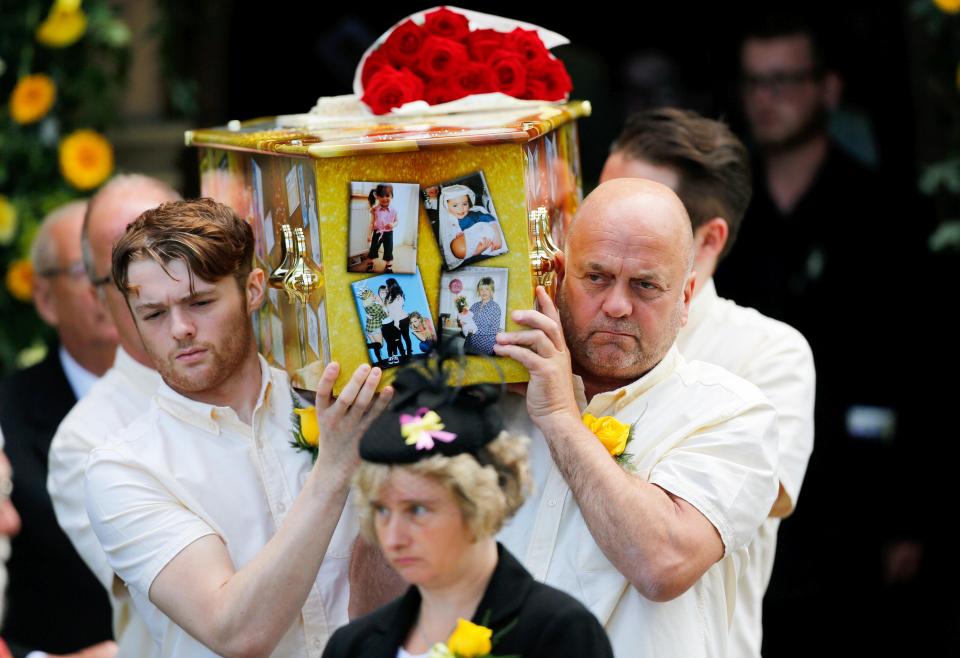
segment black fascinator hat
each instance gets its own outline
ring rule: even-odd
[[[430,360],[406,367],[398,373],[392,384],[395,394],[389,406],[367,429],[359,444],[360,457],[365,461],[384,464],[409,464],[437,454],[449,456],[465,453],[476,455],[487,444],[497,437],[503,429],[502,417],[496,404],[503,392],[503,384],[486,383],[464,386],[448,385],[449,377],[462,367],[462,361],[446,356],[433,356]]]

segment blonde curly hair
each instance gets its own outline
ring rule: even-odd
[[[482,449],[480,457],[484,466],[472,454],[461,454],[451,457],[438,454],[411,464],[398,464],[390,465],[363,461],[354,478],[361,533],[372,545],[379,545],[375,527],[373,502],[390,476],[393,469],[404,469],[411,473],[430,478],[443,485],[453,494],[467,526],[476,540],[495,535],[506,521],[514,515],[530,492],[531,482],[528,460],[528,437],[504,432]]]

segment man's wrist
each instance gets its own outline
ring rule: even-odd
[[[581,417],[578,410],[572,409],[563,409],[533,418],[532,419],[535,424],[544,436],[549,440],[565,432],[582,424]]]

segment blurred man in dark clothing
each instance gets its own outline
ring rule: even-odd
[[[87,202],[75,201],[56,210],[45,218],[35,237],[31,253],[35,276],[33,295],[38,315],[57,330],[59,344],[41,363],[0,380],[0,426],[6,441],[5,450],[13,470],[11,501],[22,517],[22,527],[11,543],[7,613],[0,632],[15,658],[47,654],[70,655],[83,653],[83,658],[107,658],[116,654],[116,646],[111,640],[111,611],[106,592],[84,564],[57,523],[46,486],[49,448],[58,424],[74,404],[112,363],[118,335],[110,317],[98,306],[81,261],[80,233]]]
[[[891,272],[889,277],[876,276],[880,268],[908,268],[910,249],[900,250],[903,240],[896,228],[904,215],[908,185],[889,185],[833,143],[827,133],[830,114],[840,100],[842,80],[827,64],[815,35],[802,23],[777,19],[745,38],[741,50],[741,99],[756,150],[754,199],[745,217],[736,258],[722,264],[716,276],[718,292],[800,329],[812,347],[817,371],[816,439],[802,501],[795,516],[781,525],[779,551],[765,605],[764,655],[787,655],[810,648],[796,632],[798,619],[831,626],[856,647],[867,648],[860,633],[878,621],[873,606],[882,583],[882,545],[890,519],[891,482],[884,475],[895,435],[902,392],[908,388],[905,348],[909,341],[896,301],[908,299],[901,285],[907,274]]]

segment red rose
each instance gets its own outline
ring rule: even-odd
[[[532,78],[528,76],[526,83],[526,89],[520,98],[530,100],[544,100],[547,92],[546,86],[542,80]]]
[[[463,97],[469,93],[461,88],[455,79],[451,78],[449,79],[441,79],[430,82],[426,87],[424,94],[424,98],[431,106],[456,100]]]
[[[382,68],[388,68],[397,69],[382,48],[375,50],[366,60],[361,75],[361,81],[364,87],[366,88],[371,78]]]
[[[384,51],[393,63],[399,66],[415,67],[419,59],[427,34],[423,29],[412,21],[408,20],[396,27],[377,52]]]
[[[425,22],[423,27],[428,33],[457,41],[461,41],[469,34],[469,26],[467,18],[444,7],[442,7],[434,11],[428,13],[424,15]]]
[[[572,82],[562,62],[557,59],[551,59],[546,68],[541,74],[537,76],[543,83],[545,91],[545,95],[539,98],[550,101],[562,100],[572,89]]]
[[[387,114],[392,108],[401,106],[408,102],[423,99],[424,95],[424,85],[422,80],[407,68],[398,70],[391,67],[383,67],[371,77],[369,85],[365,85],[365,91],[362,100],[375,114]]]
[[[525,59],[529,73],[539,72],[546,68],[551,58],[549,52],[545,47],[536,31],[523,29],[518,27],[506,35],[504,41],[504,47],[522,55]]]
[[[465,41],[471,58],[476,61],[485,62],[496,52],[502,48],[504,41],[504,34],[492,29],[481,29],[470,32]]]
[[[470,62],[459,68],[451,77],[466,93],[467,95],[489,93],[497,90],[494,79],[493,71],[487,64]]]
[[[495,86],[496,90],[511,96],[522,97],[526,89],[527,74],[525,62],[521,54],[509,51],[495,53],[488,62],[492,68]]]
[[[469,61],[467,50],[463,44],[442,37],[430,36],[426,39],[420,52],[419,69],[428,79],[441,78],[446,78]]]

